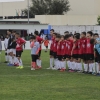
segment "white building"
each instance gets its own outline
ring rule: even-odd
[[[36,15],[35,19],[33,20],[38,20],[43,23],[48,23],[52,25],[68,25],[66,24],[71,25],[93,25],[97,24],[97,18],[99,14],[100,16],[100,0],[69,0],[71,7],[71,11],[68,12],[67,15],[57,16],[58,15],[54,16],[50,16],[46,15],[48,16],[43,15],[43,16]],[[15,16],[16,14],[16,10],[20,12],[22,9],[27,8],[27,0],[22,1],[24,2],[12,2],[0,3],[0,16]],[[31,4],[31,0],[29,0],[30,2],[30,6]]]

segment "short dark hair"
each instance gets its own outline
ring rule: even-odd
[[[96,39],[91,39],[90,42],[90,44],[94,44],[95,40]]]
[[[39,35],[39,32],[37,31],[34,32],[35,35]]]
[[[57,36],[59,34],[57,33],[52,33]]]
[[[86,36],[86,32],[82,32],[82,34]]]
[[[100,34],[96,33],[92,35],[96,36],[94,35],[100,36],[98,35]]]
[[[65,34],[65,39],[68,39],[69,38],[69,34],[67,34],[66,36]]]
[[[52,31],[54,32],[54,29],[49,30]]]
[[[59,34],[55,37],[57,38],[61,38],[61,35]]]
[[[77,33],[73,36],[77,39],[80,39],[80,33]]]
[[[29,38],[31,39],[36,39],[36,37],[34,35]]]
[[[64,33],[69,33],[69,31],[65,31]]]
[[[90,34],[91,37],[93,34],[93,32],[92,31],[88,31],[87,34]]]

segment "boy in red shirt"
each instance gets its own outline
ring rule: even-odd
[[[72,54],[73,60],[73,65],[74,65],[72,69],[72,70],[76,70],[77,72],[78,68],[77,64],[78,58],[78,42],[80,38],[80,34],[78,33],[77,32],[74,36],[74,40],[71,56]]]
[[[62,34],[60,42],[61,50],[61,54],[62,58],[60,62],[61,70],[60,71],[62,72],[66,70],[66,60],[65,62],[66,56],[66,52],[65,54],[66,47],[66,43],[64,39],[64,36]]]
[[[50,53],[50,67],[46,69],[56,69],[52,67],[54,67],[54,65],[55,61],[54,60],[54,51],[55,45],[54,45],[56,41],[55,38],[56,40],[57,33],[53,33],[52,40],[51,40]],[[54,61],[54,63],[52,62]]]
[[[16,33],[15,38],[16,36],[16,44],[17,42],[16,51],[16,56],[19,62],[19,67],[16,67],[22,69],[23,68],[23,64],[21,58],[21,57],[23,50],[23,45],[27,42],[21,38],[19,33]]]
[[[92,71],[94,70],[92,70],[95,65],[94,60],[94,45],[89,43],[91,42],[90,41],[93,35],[94,34],[90,31],[88,32],[87,33],[87,37],[86,44],[87,42],[86,49],[86,55],[87,55],[86,59],[88,63],[89,67],[88,65],[86,71],[88,71],[91,75],[92,73]]]
[[[86,32],[82,32],[81,35],[81,53],[82,51],[81,59],[83,60],[84,70],[83,72],[87,72],[87,67],[88,69],[87,65],[88,67],[87,61],[87,57],[86,59],[87,55],[86,52],[86,48],[87,42],[86,44],[87,39],[86,36]]]

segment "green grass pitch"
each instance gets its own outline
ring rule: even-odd
[[[17,69],[14,67],[9,67],[5,65],[7,64],[0,64],[0,100],[100,100],[100,77],[90,75],[79,73],[75,73],[63,72],[48,70],[45,68],[49,67],[49,53],[44,53],[46,52],[42,51],[42,63],[43,69],[34,71],[31,71],[29,66],[31,62],[30,51],[24,51],[22,57],[24,65],[24,69]],[[2,52],[1,59],[2,57],[2,62],[4,62],[4,52]]]

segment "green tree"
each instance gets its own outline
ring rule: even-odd
[[[32,3],[30,7],[29,6],[30,17],[32,17],[34,15],[63,15],[65,11],[66,12],[70,11],[70,7],[69,2],[68,0],[32,0]],[[23,10],[25,15],[29,14],[28,13],[28,9],[25,9]]]

